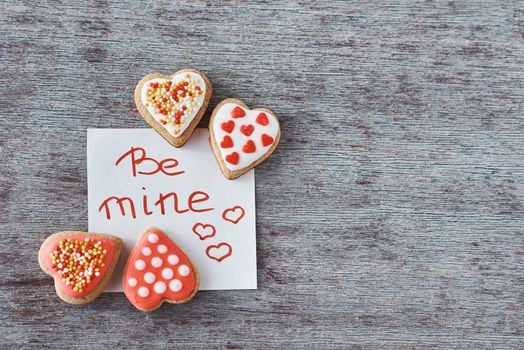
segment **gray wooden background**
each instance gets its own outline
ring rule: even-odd
[[[524,7],[523,1],[431,1],[291,2],[149,1],[5,1],[0,6],[0,348],[79,348],[90,349],[147,347],[257,349],[309,348],[384,349],[523,349],[524,345]],[[279,149],[257,170],[258,291],[201,292],[192,302],[179,306],[165,306],[150,315],[135,310],[122,294],[105,295],[83,308],[64,304],[56,296],[50,279],[37,266],[37,251],[44,238],[53,231],[87,228],[86,175],[86,128],[148,127],[135,110],[132,89],[141,76],[154,71],[170,72],[186,67],[197,67],[208,75],[215,87],[209,110],[226,97],[238,97],[252,106],[267,106],[281,118],[283,133]],[[207,126],[208,112],[200,125]]]

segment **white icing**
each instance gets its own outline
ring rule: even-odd
[[[157,281],[154,286],[154,290],[157,294],[161,294],[165,292],[167,288],[165,283],[161,281]]]
[[[170,268],[164,268],[162,271],[162,276],[163,278],[168,280],[172,278],[174,274],[173,270]]]
[[[147,272],[144,276],[144,281],[149,284],[153,284],[151,283],[155,282],[156,278],[155,274],[150,272]]]
[[[139,288],[138,291],[139,296],[144,297],[144,298],[148,296],[150,292],[148,288],[144,286],[143,286]]]
[[[145,261],[140,259],[139,259],[135,261],[135,268],[140,271],[145,269],[146,265]]]
[[[135,287],[136,286],[138,282],[137,279],[133,278],[129,278],[128,281],[128,285],[132,287]]]
[[[157,247],[157,251],[161,254],[165,254],[166,253],[168,249],[165,245],[162,244]]]
[[[172,254],[168,256],[168,260],[169,264],[174,265],[176,265],[179,261],[179,259],[177,255],[173,254]]]
[[[174,279],[170,281],[169,286],[170,290],[174,291],[172,292],[177,292],[181,290],[183,286],[182,282],[181,281],[177,279]]]
[[[228,169],[233,170],[238,170],[247,167],[264,155],[271,147],[273,143],[264,147],[261,140],[262,135],[266,134],[272,137],[275,143],[279,128],[278,120],[272,114],[265,112],[269,123],[265,126],[258,124],[255,119],[262,111],[250,110],[245,108],[234,103],[225,103],[215,114],[213,125],[213,130],[216,142],[220,151],[221,156]],[[248,140],[252,140],[255,144],[257,150],[253,153],[244,153],[242,149]],[[225,160],[226,156],[233,152],[237,152],[240,157],[237,165],[233,165]],[[231,111],[237,106],[243,109],[246,113],[245,117],[237,118],[231,117]],[[223,149],[220,145],[225,135],[231,136],[233,143],[233,147]],[[232,132],[228,133],[221,128],[221,124],[230,120],[234,121],[235,126]],[[254,125],[254,130],[249,137],[241,133],[241,126],[249,124]]]
[[[163,127],[172,135],[176,137],[181,135],[187,128],[198,113],[205,99],[206,89],[205,82],[201,75],[193,72],[184,72],[174,76],[171,79],[157,78],[148,81],[143,85],[141,93],[141,102],[145,107],[147,102],[146,96],[149,88],[149,83],[156,82],[162,83],[168,80],[172,80],[175,85],[179,80],[183,79],[186,74],[190,74],[190,79],[197,79],[195,85],[200,87],[202,94],[196,98],[196,105],[193,109],[193,112],[189,113],[189,112],[182,117],[178,132],[177,133],[175,125],[168,124],[164,125],[159,122],[163,116],[162,114],[156,112],[155,108],[151,106],[146,107],[149,112],[158,123]],[[176,103],[174,104],[182,106]]]
[[[185,277],[189,275],[190,271],[190,268],[186,265],[181,265],[178,269],[178,271],[180,275]]]
[[[154,233],[150,233],[148,236],[148,241],[153,244],[156,244],[159,240],[159,236]]]
[[[148,247],[143,247],[141,251],[144,256],[150,256],[152,254],[152,250]]]
[[[161,267],[163,263],[162,259],[158,257],[154,257],[151,261],[152,266],[156,268]]]

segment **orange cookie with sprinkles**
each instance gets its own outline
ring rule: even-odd
[[[85,304],[91,302],[101,293],[112,275],[122,249],[122,242],[120,238],[110,235],[76,231],[64,231],[53,234],[46,239],[41,246],[38,257],[40,266],[44,272],[53,277],[55,282],[55,289],[59,297],[66,302],[72,304]]]
[[[135,102],[139,112],[146,122],[171,144],[176,147],[181,147],[189,138],[198,124],[205,111],[212,93],[211,83],[205,75],[196,69],[182,69],[171,75],[156,73],[149,74],[140,80],[135,89]]]
[[[140,237],[129,257],[123,273],[123,289],[126,296],[135,307],[143,311],[149,312],[159,307],[165,302],[177,304],[189,301],[196,293],[199,287],[199,275],[195,266],[186,254],[171,239],[168,235],[156,228],[150,228]]]

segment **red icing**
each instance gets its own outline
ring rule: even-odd
[[[231,121],[224,122],[221,124],[221,128],[225,131],[229,133],[231,133],[233,130],[235,125],[234,121],[230,120]]]
[[[222,242],[215,245],[211,245],[206,248],[206,254],[209,258],[217,261],[220,262],[232,255],[232,247],[228,243]],[[225,250],[221,249],[222,247],[226,247],[227,249]]]
[[[245,210],[240,206],[236,206],[227,209],[223,211],[222,217],[223,219],[230,222],[234,224],[237,224],[245,215]]]
[[[220,145],[223,148],[229,148],[233,147],[233,141],[231,137],[227,135],[225,135]]]
[[[266,126],[269,124],[269,121],[266,114],[262,112],[257,116],[256,121],[257,123],[261,125]]]
[[[157,229],[150,229],[139,239],[130,255],[123,277],[124,293],[133,305],[140,309],[145,310],[155,309],[166,299],[172,301],[180,301],[186,299],[192,295],[196,285],[196,277],[194,269],[189,259],[183,251],[164,233]],[[179,280],[182,284],[179,291],[173,291],[170,287],[170,281]],[[166,291],[157,293],[154,287],[157,282],[163,282]],[[145,277],[146,272],[154,274],[155,278],[153,283],[146,282]],[[135,264],[139,260],[145,261],[145,268],[142,270],[138,270]],[[180,267],[185,265],[189,268],[188,275],[185,276],[179,272]],[[141,296],[138,290],[142,287],[146,287],[150,293],[146,296]],[[153,266],[153,258],[160,258],[162,265],[158,267]],[[148,238],[151,233],[158,237],[157,243],[152,243]],[[167,276],[163,275],[163,270],[167,268],[172,271],[172,276]],[[136,279],[137,283],[135,286],[130,286],[129,281],[130,277]],[[179,260],[175,263],[168,258],[175,254]],[[150,249],[151,255],[144,255],[143,248]],[[161,245],[168,247],[165,252],[158,251]]]
[[[245,116],[246,114],[245,112],[241,107],[237,106],[232,110],[231,115],[234,118],[240,118]]]
[[[196,223],[193,227],[192,229],[194,233],[198,236],[200,240],[204,240],[211,237],[214,237],[216,233],[216,229],[215,228],[212,224],[208,224]]]
[[[261,136],[261,140],[264,147],[266,147],[272,144],[274,141],[273,137],[270,136],[266,134],[264,134]]]
[[[244,135],[249,137],[252,134],[254,130],[254,126],[250,124],[246,124],[248,125],[242,125],[240,129],[241,133],[245,134]]]
[[[256,151],[256,147],[254,142],[252,140],[248,140],[244,146],[243,145],[243,149],[242,147],[243,152],[248,153],[254,153]]]
[[[239,154],[237,152],[233,152],[225,157],[226,161],[230,163],[235,165],[238,164],[239,160]]]
[[[71,236],[64,236],[58,237],[46,245],[42,252],[42,259],[47,269],[53,273],[57,278],[55,278],[55,283],[63,294],[75,298],[82,297],[92,292],[98,285],[105,275],[111,264],[115,251],[115,246],[112,240],[101,236],[77,235],[73,235]],[[53,265],[50,255],[56,249],[60,250],[59,245],[59,241],[66,241],[67,239],[83,241],[87,238],[94,241],[94,242],[102,242],[102,248],[107,251],[102,260],[105,266],[98,266],[100,274],[98,277],[94,273],[90,276],[91,280],[85,287],[82,292],[76,292],[61,279],[62,278],[58,273],[57,267]]]

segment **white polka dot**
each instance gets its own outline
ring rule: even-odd
[[[146,283],[151,284],[154,282],[155,282],[156,278],[155,274],[151,273],[152,272],[148,272],[144,275],[144,279]]]
[[[136,269],[142,271],[140,270],[144,270],[146,266],[146,264],[144,260],[138,259],[137,261],[136,259],[135,265]]]
[[[169,287],[173,292],[177,292],[181,290],[183,285],[181,281],[177,279],[172,279],[169,284]]]
[[[156,244],[159,240],[159,236],[154,233],[150,233],[148,236],[148,241],[153,244]]]
[[[138,279],[133,278],[129,278],[128,281],[128,285],[132,287],[135,287],[136,286],[138,281],[136,280]]]
[[[170,268],[164,268],[162,271],[162,277],[169,280],[170,279],[173,277],[174,273],[172,269]]]
[[[165,254],[167,251],[168,250],[167,246],[166,246],[162,244],[158,246],[157,249],[160,254]]]
[[[186,265],[181,265],[178,269],[179,274],[184,277],[189,275],[190,271],[190,268]]]
[[[161,267],[163,263],[162,259],[158,257],[154,257],[151,261],[152,266],[156,268]]]
[[[168,260],[169,264],[174,265],[176,265],[179,261],[179,259],[177,255],[173,254],[172,254],[168,256]]]
[[[148,296],[150,292],[148,288],[143,286],[138,289],[138,292],[139,296],[143,297],[147,297]]]
[[[158,294],[161,294],[165,292],[167,287],[165,283],[161,281],[155,283],[154,287],[154,291]]]
[[[148,247],[143,247],[141,251],[144,256],[150,256],[152,254],[152,250]]]

